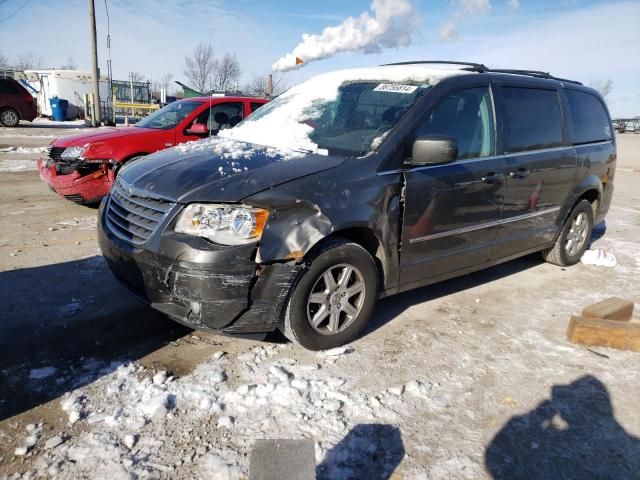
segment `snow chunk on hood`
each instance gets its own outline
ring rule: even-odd
[[[221,130],[218,136],[211,137],[202,140],[181,144],[175,147],[176,151],[180,154],[188,154],[209,151],[226,160],[230,160],[249,159],[257,153],[263,153],[271,157],[279,156],[286,160],[302,156],[304,152],[287,148],[281,148],[269,147],[262,145],[254,145],[249,142],[241,141],[230,138],[225,133],[232,130]]]

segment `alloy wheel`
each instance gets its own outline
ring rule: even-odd
[[[12,126],[17,125],[18,121],[19,121],[16,113],[12,110],[9,109],[2,112],[1,115],[0,120],[1,118],[1,123],[5,125]]]
[[[587,241],[588,227],[589,222],[587,216],[584,212],[580,212],[573,220],[569,231],[566,236],[565,250],[568,255],[572,257],[576,255]]]
[[[307,319],[314,330],[323,335],[333,335],[344,331],[356,318],[360,312],[364,303],[365,295],[365,284],[363,275],[355,266],[348,264],[338,264],[327,269],[315,282],[307,301]]]

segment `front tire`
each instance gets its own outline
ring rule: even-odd
[[[542,252],[544,259],[548,262],[560,266],[570,266],[579,262],[584,252],[588,247],[593,227],[594,219],[593,209],[591,203],[586,200],[581,200],[574,206],[565,222],[559,235],[553,247]]]
[[[334,238],[321,245],[308,261],[309,267],[301,275],[294,284],[287,303],[281,329],[287,338],[309,350],[324,350],[340,346],[350,342],[358,337],[371,317],[377,297],[378,287],[378,274],[375,262],[369,253],[361,246],[341,238]]]
[[[5,127],[14,127],[18,126],[20,120],[20,116],[16,110],[12,108],[5,108],[0,111],[0,124]]]

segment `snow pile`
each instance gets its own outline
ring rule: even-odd
[[[424,410],[443,409],[446,396],[439,394],[440,384],[421,379],[381,389],[353,388],[357,382],[339,368],[340,358],[359,354],[350,349],[337,349],[318,355],[309,354],[311,361],[297,361],[283,355],[290,346],[269,345],[253,348],[229,361],[228,356],[210,360],[185,377],[175,379],[165,371],[151,372],[133,363],[123,365],[94,384],[98,389],[93,394],[91,386],[70,393],[61,400],[61,407],[68,417],[68,424],[78,433],[63,441],[53,441],[55,448],[45,449],[36,463],[36,475],[43,475],[53,469],[60,476],[81,475],[96,471],[113,472],[118,475],[155,477],[185,466],[209,478],[247,478],[247,458],[257,438],[310,438],[316,441],[316,461],[322,463],[328,479],[354,462],[349,452],[339,455],[327,455],[333,447],[344,439],[354,425],[365,423],[395,424],[421,414]],[[226,372],[233,367],[233,378]]]
[[[340,86],[346,82],[359,81],[404,82],[418,82],[434,84],[443,78],[455,74],[470,73],[457,68],[419,65],[390,66],[360,69],[352,69],[337,71],[317,76],[293,88],[264,106],[233,129],[221,131],[219,135],[245,142],[261,145],[267,145],[280,149],[303,151],[326,154],[325,150],[321,149],[309,137],[314,130],[309,121],[319,117],[318,105],[336,100],[338,96]]]
[[[7,153],[28,154],[44,154],[48,153],[49,147],[19,147],[11,146],[9,147],[0,148],[0,153]]]
[[[303,34],[303,40],[292,52],[285,55],[272,65],[272,69],[276,71],[286,71],[316,60],[326,59],[339,53],[362,50],[366,53],[378,53],[384,48],[395,48],[407,46],[412,42],[412,33],[419,22],[417,13],[409,0],[373,0],[370,7],[373,15],[366,11],[357,18],[349,17],[339,25],[325,28],[320,35]]]
[[[14,452],[15,456],[23,456],[27,454],[36,444],[42,434],[43,423],[37,424],[29,424],[25,427],[28,434],[24,441],[23,445],[16,448]]]
[[[37,171],[37,161],[35,160],[5,159],[7,160],[0,160],[0,173],[7,173],[27,171]]]

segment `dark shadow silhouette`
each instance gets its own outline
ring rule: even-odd
[[[389,479],[404,457],[405,451],[400,431],[396,426],[381,424],[359,424],[352,428],[348,434],[333,448],[326,454],[322,463],[317,466],[316,472],[318,480],[349,479],[384,480]]]
[[[404,311],[414,305],[449,295],[509,276],[537,266],[544,262],[540,254],[536,253],[492,267],[462,276],[405,292],[380,300],[377,305],[372,318],[364,331],[363,336],[375,331],[394,319]]]
[[[115,280],[100,256],[85,259],[31,268],[17,269],[0,273],[0,296],[3,300],[0,327],[0,420],[13,416],[89,383],[111,372],[124,362],[138,359],[193,331],[132,299]]]
[[[495,480],[541,480],[546,479],[581,480],[591,479],[640,480],[640,439],[632,436],[615,420],[607,388],[596,378],[589,375],[583,377],[568,385],[557,385],[552,388],[551,399],[542,402],[528,414],[514,417],[500,430],[485,451],[486,468]]]

